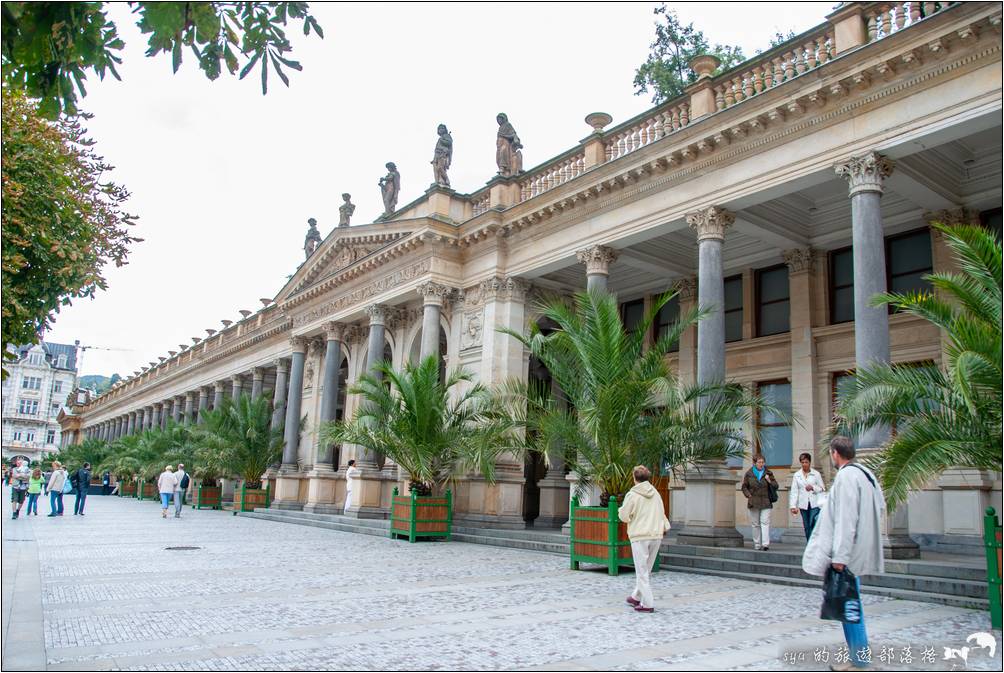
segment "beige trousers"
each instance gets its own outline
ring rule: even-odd
[[[636,584],[631,596],[641,602],[642,607],[654,607],[653,603],[654,599],[650,583],[651,570],[653,566],[661,544],[661,539],[631,541],[632,556],[635,570]]]
[[[755,549],[759,549],[763,546],[769,546],[770,542],[770,524],[771,508],[763,509],[748,509],[753,539]]]

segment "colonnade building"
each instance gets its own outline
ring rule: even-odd
[[[347,459],[356,458],[362,477],[345,515],[386,518],[392,489],[401,482],[397,466],[370,455],[318,444],[319,423],[352,414],[360,401],[345,391],[378,357],[397,365],[437,351],[448,368],[465,368],[488,386],[512,377],[539,375],[522,345],[497,329],[524,330],[539,317],[534,300],[543,293],[569,294],[594,285],[615,293],[630,328],[655,296],[676,285],[681,293],[663,309],[651,338],[694,302],[714,309],[711,316],[684,335],[670,362],[684,380],[727,378],[753,387],[800,418],[794,426],[759,418],[760,447],[782,485],[781,504],[799,453],[811,452],[828,477],[829,459],[816,448],[830,419],[839,380],[867,362],[942,363],[942,335],[930,323],[866,304],[875,292],[925,287],[924,275],[954,263],[931,221],[1001,227],[1002,172],[1001,5],[997,3],[844,3],[819,26],[718,76],[708,63],[694,63],[701,76],[683,95],[610,128],[608,115],[590,114],[586,138],[558,156],[517,175],[499,175],[470,195],[439,186],[375,222],[333,229],[265,306],[165,357],[78,409],[83,435],[112,439],[172,419],[191,422],[231,394],[273,392],[275,420],[307,417],[301,431],[288,422],[281,466],[272,471],[276,507],[342,513]],[[953,468],[924,486],[889,520],[889,544],[904,556],[921,547],[979,550],[982,511],[1001,502],[1001,474]],[[559,526],[566,520],[574,472],[503,459],[495,485],[473,476],[459,480],[455,498],[455,519],[498,527]],[[746,527],[745,502],[738,488],[744,466],[724,464],[669,482],[670,515],[682,541],[731,546]],[[801,523],[781,505],[773,513],[775,527],[801,532]]]

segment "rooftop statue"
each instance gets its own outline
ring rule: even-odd
[[[314,218],[309,218],[308,220],[309,228],[304,243],[304,248],[305,258],[308,258],[317,248],[320,244],[322,240]]]
[[[393,162],[389,162],[384,166],[388,169],[388,174],[379,180],[379,184],[385,209],[383,217],[387,217],[393,214],[396,208],[400,187],[400,175],[397,170],[396,166]]]
[[[355,209],[355,205],[351,203],[351,195],[343,192],[342,197],[344,203],[339,208],[339,218],[338,227],[346,227],[350,226],[350,219]]]
[[[444,124],[439,124],[437,131],[439,138],[436,145],[434,153],[434,157],[431,162],[434,170],[434,184],[440,186],[450,188],[450,182],[447,173],[452,161],[453,143],[453,139],[447,128]]]
[[[504,113],[498,113],[497,118],[498,125],[496,161],[498,166],[498,174],[505,177],[515,176],[522,172],[522,144],[512,125]]]

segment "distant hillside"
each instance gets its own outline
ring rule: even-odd
[[[114,374],[110,377],[99,375],[86,375],[78,378],[78,387],[84,389],[90,389],[95,391],[99,394],[104,392],[113,384],[122,378],[118,374]]]

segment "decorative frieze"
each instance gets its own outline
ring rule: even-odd
[[[835,171],[838,175],[845,178],[849,184],[849,195],[853,196],[858,193],[873,192],[884,193],[883,180],[893,172],[894,162],[885,156],[872,151],[862,156],[850,158],[847,162],[836,166]]]
[[[585,265],[587,274],[598,274],[609,275],[609,267],[619,256],[619,251],[607,246],[597,245],[576,252],[576,257],[579,262]]]
[[[689,227],[696,232],[698,242],[705,240],[714,240],[723,241],[727,229],[735,222],[735,214],[723,208],[718,206],[713,206],[686,214],[686,221]]]

